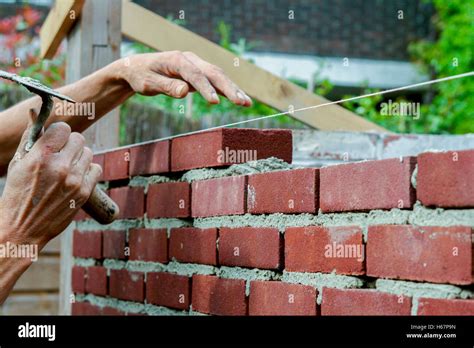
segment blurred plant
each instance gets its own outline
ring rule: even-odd
[[[239,38],[236,43],[232,43],[231,40],[232,27],[224,22],[225,21],[220,21],[217,27],[217,31],[220,37],[219,43],[221,47],[225,48],[233,53],[238,56],[243,56],[247,52],[259,46],[261,42],[255,41],[247,42],[246,38]]]
[[[26,76],[38,79],[47,84],[57,86],[63,82],[65,73],[65,55],[60,53],[51,61],[44,61],[39,58],[38,35],[42,18],[40,12],[28,6],[22,6],[18,11],[16,15],[0,20],[0,35],[2,35],[3,51],[0,57],[0,69]],[[2,88],[8,88],[6,84],[2,84]]]
[[[433,22],[439,33],[436,41],[421,41],[410,45],[409,51],[423,72],[430,74],[434,78],[439,78],[474,71],[474,2],[462,0],[432,0],[437,13],[433,18]],[[440,83],[432,86],[433,97],[428,99],[426,104],[422,106],[420,122],[416,128],[416,132],[437,133],[451,133],[458,134],[474,132],[474,77],[469,77]]]
[[[390,131],[402,133],[413,132],[414,124],[420,119],[416,120],[414,117],[406,116],[396,116],[382,115],[380,103],[390,100],[394,103],[411,103],[413,102],[404,97],[385,97],[382,95],[375,95],[375,96],[353,100],[342,103],[342,106],[351,111],[381,126]],[[373,89],[365,88],[360,95],[374,93],[379,91],[379,89]],[[355,95],[346,95],[341,98],[346,99],[353,97]]]
[[[419,119],[403,117],[390,117],[379,114],[380,104],[383,100],[383,96],[377,96],[344,103],[343,106],[356,113],[373,121],[391,131],[413,133],[430,133],[435,134],[444,133],[461,134],[474,132],[474,77],[448,81],[437,84],[431,86],[429,91],[425,92]],[[422,72],[429,75],[433,79],[474,71],[474,1],[452,0],[448,2],[443,0],[426,1],[434,4],[436,11],[433,21],[438,31],[438,38],[434,41],[423,40],[409,45],[409,53]],[[397,97],[391,102],[407,102],[407,98]],[[363,93],[371,93],[377,90],[367,90]],[[389,100],[389,95],[384,98]]]

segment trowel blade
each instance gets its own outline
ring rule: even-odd
[[[61,100],[64,100],[72,103],[76,103],[74,100],[67,96],[63,95],[52,89],[44,85],[40,81],[27,77],[22,77],[15,74],[10,73],[0,70],[0,78],[4,78],[22,85],[27,88],[30,92],[41,95],[46,94],[53,96]]]

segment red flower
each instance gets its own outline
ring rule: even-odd
[[[11,17],[7,18],[0,20],[0,33],[3,34],[10,34],[14,32],[16,28],[17,22],[17,17]]]
[[[21,14],[26,22],[30,27],[34,25],[40,20],[41,16],[40,12],[37,11],[28,6],[25,6],[23,9]]]

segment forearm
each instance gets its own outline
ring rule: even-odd
[[[99,119],[113,109],[122,103],[134,93],[126,81],[121,77],[124,69],[123,62],[119,60],[96,72],[74,83],[59,89],[60,92],[70,97],[79,103],[93,103],[95,110],[93,118],[88,115],[60,115],[57,107],[53,107],[53,111],[47,123],[62,121],[67,122],[71,127],[73,131],[82,132]],[[0,114],[0,175],[3,168],[7,166],[13,156],[28,122],[29,109],[34,109],[39,111],[41,103],[40,97],[33,97],[8,109]],[[55,103],[61,102],[55,99]]]
[[[4,302],[7,297],[17,281],[20,277],[28,268],[32,263],[31,259],[27,258],[18,258],[6,257],[9,255],[3,255],[3,251],[0,260],[0,306]],[[6,251],[8,247],[8,243],[17,243],[19,242],[8,237],[9,233],[3,229],[0,233],[0,248],[4,251]]]

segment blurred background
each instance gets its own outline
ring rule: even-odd
[[[474,71],[474,1],[464,0],[272,0],[135,0],[134,2],[208,39],[280,77],[287,79],[319,95],[334,100],[457,74]],[[474,133],[474,78],[464,78],[401,93],[362,99],[342,104],[346,108],[394,132],[428,134],[461,134]],[[218,106],[211,107],[198,95],[191,95],[183,100],[176,100],[163,96],[152,97],[134,96],[121,107],[120,144],[124,145],[243,120],[278,112],[258,102],[251,108],[241,108],[224,101]],[[65,79],[67,41],[63,43],[53,60],[45,61],[39,59],[39,30],[53,4],[54,0],[0,0],[0,69],[35,78],[55,87],[63,86]],[[58,312],[59,266],[59,243],[57,239],[44,251],[44,255],[17,284],[14,295],[0,309],[1,314],[53,314]],[[389,99],[400,102],[405,101],[421,103],[421,117],[388,117],[380,114],[380,104]],[[30,96],[28,92],[11,84],[0,84],[0,111]],[[252,127],[305,129],[304,124],[286,116],[251,123]],[[153,51],[147,47],[124,38],[121,49],[122,56]],[[289,19],[290,3],[295,19]],[[185,114],[177,112],[185,104]]]
[[[474,10],[474,2],[462,0],[392,0],[295,0],[290,3],[296,18],[288,20],[289,1],[285,0],[258,1],[254,0],[134,0],[139,4],[251,61],[275,74],[333,100],[474,70]],[[121,144],[127,144],[273,113],[273,109],[258,103],[250,109],[238,108],[225,102],[217,107],[209,107],[200,96],[194,95],[185,100],[174,100],[162,96],[151,98],[136,96],[123,106],[121,130]],[[422,102],[421,116],[418,120],[400,117],[395,118],[380,115],[381,96],[344,104],[344,106],[392,131],[401,133],[460,134],[474,132],[474,82],[472,77],[435,85],[428,88],[405,91],[401,95],[391,94],[384,99]],[[55,86],[63,85],[65,68],[65,42],[53,61],[40,61],[38,57],[39,44],[38,31],[52,4],[53,0],[0,0],[0,41],[3,48],[0,54],[0,68],[38,78]],[[282,117],[252,124],[257,127],[306,128],[303,124],[288,117]],[[0,108],[5,108],[25,97],[21,92],[1,84]],[[122,55],[152,51],[147,47],[123,39]],[[185,115],[176,112],[184,102],[188,110]],[[15,67],[14,57],[21,58],[21,67]]]

